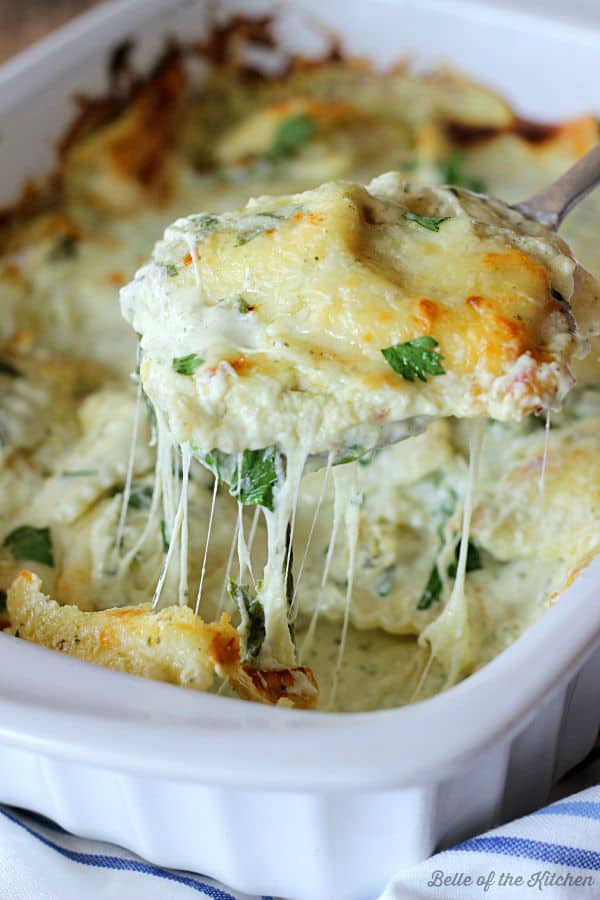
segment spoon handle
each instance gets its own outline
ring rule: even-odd
[[[600,142],[554,182],[515,207],[527,216],[552,229],[556,230],[569,211],[600,183]]]

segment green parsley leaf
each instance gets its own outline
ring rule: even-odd
[[[211,230],[217,227],[219,223],[219,218],[213,214],[207,213],[202,213],[188,217],[197,231]]]
[[[147,509],[150,507],[153,494],[153,488],[149,485],[142,485],[133,489],[130,494],[128,506],[134,509]]]
[[[240,465],[238,465],[238,454],[227,454],[215,449],[204,455],[194,448],[194,457],[212,471],[219,481],[228,485],[231,495],[245,505],[258,505],[273,510],[273,493],[281,475],[285,470],[285,457],[273,447],[263,449],[243,451]],[[240,477],[240,486],[238,490],[238,473]]]
[[[339,456],[335,456],[334,463],[336,465],[341,465],[358,460],[367,452],[361,444],[355,443],[346,445]]]
[[[433,565],[429,578],[416,608],[421,611],[429,609],[432,604],[440,601],[442,589],[442,581],[436,564]]]
[[[242,314],[247,314],[253,311],[254,307],[250,306],[246,300],[241,296],[238,299],[238,311]]]
[[[280,222],[290,219],[293,215],[301,210],[300,205],[279,210],[262,211],[250,213],[240,221],[236,237],[236,246],[244,245],[255,238],[261,235],[272,231],[278,227]],[[263,220],[257,224],[256,219]]]
[[[276,225],[275,220],[280,220],[286,217],[272,213],[261,213],[256,215],[264,217],[266,221],[257,226],[245,231],[243,230],[239,231],[236,238],[236,246],[244,245],[259,236],[273,230]]]
[[[244,245],[258,236],[265,233],[266,231],[270,230],[270,226],[266,225],[263,227],[258,227],[250,231],[238,233],[236,240],[236,245],[240,246]]]
[[[372,450],[368,451],[365,455],[358,459],[358,464],[364,467],[370,465],[373,461],[381,452],[381,448],[373,448]]]
[[[409,212],[404,214],[403,213],[403,218],[409,221],[413,222],[430,231],[435,232],[439,232],[439,228],[440,224],[452,217],[446,216],[424,216]]]
[[[273,139],[269,153],[270,158],[274,160],[281,160],[293,155],[312,138],[316,130],[315,120],[306,115],[300,114],[291,117],[281,123]]]
[[[273,491],[279,479],[283,458],[279,452],[273,447],[260,450],[245,450],[242,455],[241,466],[236,465],[233,470],[230,485],[230,493],[244,505],[258,505],[273,510]],[[240,477],[238,489],[238,473]]]
[[[172,365],[175,372],[181,375],[187,376],[191,376],[198,367],[203,364],[204,360],[194,353],[191,353],[181,357],[173,358]]]
[[[245,649],[243,661],[248,662],[255,661],[261,650],[266,634],[264,609],[259,599],[252,594],[249,585],[239,585],[230,578],[229,583],[229,594],[240,610],[242,621],[246,623],[245,636]]]
[[[35,561],[48,566],[54,566],[51,534],[49,528],[37,528],[27,525],[22,525],[10,532],[3,541],[3,546],[7,548],[15,560],[24,560]]]
[[[443,184],[462,187],[478,193],[486,193],[486,185],[481,179],[473,178],[465,173],[462,169],[463,159],[463,154],[458,151],[454,151],[446,160],[441,161],[438,165]]]
[[[212,471],[219,481],[228,483],[227,476],[228,461],[231,459],[230,455],[216,449],[206,454],[201,454],[197,451],[194,452],[199,461]]]
[[[13,377],[22,377],[22,372],[15,367],[10,363],[4,360],[0,359],[0,374],[7,375]]]
[[[481,570],[483,566],[479,549],[477,545],[473,541],[469,540],[467,549],[466,572]],[[456,578],[458,562],[460,551],[461,542],[459,541],[455,551],[456,561],[448,565],[448,575],[452,578]]]
[[[433,567],[426,585],[417,606],[417,610],[426,610],[434,603],[440,601],[442,590],[442,582],[436,562]],[[468,545],[466,565],[466,572],[476,571],[482,569],[483,565],[478,547],[475,543],[469,540]],[[460,540],[456,546],[455,555],[455,561],[448,566],[447,572],[449,577],[453,579],[456,578],[458,562],[460,551]]]
[[[86,469],[79,470],[67,470],[60,472],[60,478],[90,477],[98,474],[98,470]]]
[[[165,266],[166,273],[169,277],[173,277],[177,276],[179,270],[177,265],[168,262]]]
[[[384,357],[393,370],[409,381],[415,381],[415,376],[425,383],[428,375],[438,375],[445,374],[445,370],[441,364],[443,357],[435,348],[438,346],[436,340],[430,336],[423,336],[408,342],[397,344],[381,350]]]

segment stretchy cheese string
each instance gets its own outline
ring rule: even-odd
[[[225,606],[228,595],[228,587],[235,553],[237,544],[237,532],[239,523],[236,518],[236,522],[229,551],[225,573],[221,589],[216,616],[216,620],[220,618]]]
[[[346,578],[346,590],[343,621],[339,649],[332,681],[332,685],[328,708],[333,709],[335,704],[337,689],[344,655],[346,648],[351,606],[356,553],[360,520],[360,508],[362,504],[362,497],[359,491],[359,468],[357,462],[341,467],[341,471],[334,470],[334,481],[336,485],[336,491],[344,497],[344,521],[348,556]]]
[[[187,605],[188,593],[188,499],[189,476],[191,457],[191,451],[190,444],[186,442],[181,446],[182,464],[182,478],[180,503],[183,509],[180,536],[179,534],[180,552],[180,561],[179,582],[178,601],[180,606]]]
[[[295,649],[289,632],[285,574],[287,569],[288,548],[286,539],[289,524],[294,517],[300,483],[308,456],[308,446],[302,446],[287,451],[285,473],[281,464],[276,461],[276,467],[279,468],[277,483],[274,492],[273,511],[263,507],[263,513],[267,529],[267,560],[264,571],[264,580],[261,592],[261,601],[264,607],[266,635],[262,651],[264,665],[277,664],[291,667],[295,665]]]
[[[154,594],[151,607],[156,608],[160,600],[161,594],[178,541],[181,537],[181,530],[187,506],[187,486],[189,478],[189,461],[191,453],[189,444],[182,445],[183,468],[183,479],[173,523],[169,537],[169,545],[168,549]],[[185,573],[180,573],[180,586],[181,584],[181,578],[185,577]],[[187,476],[186,473],[186,462],[187,464]]]
[[[314,531],[331,472],[333,458],[334,454],[331,451],[328,455],[327,464],[320,492],[313,516],[306,542],[304,553],[297,573],[290,611],[290,617],[293,621],[297,614],[297,601],[298,591],[308,554],[311,544]]]
[[[410,701],[416,700],[419,695],[427,677],[434,658],[441,659],[444,646],[450,636],[448,676],[448,684],[453,684],[460,674],[461,663],[468,652],[468,611],[465,594],[465,580],[470,528],[475,492],[479,470],[485,423],[483,419],[469,420],[469,467],[464,501],[461,540],[456,574],[452,591],[446,605],[438,617],[424,629],[419,637],[419,644],[423,646],[430,645],[430,656]]]
[[[118,573],[120,578],[124,577],[133,561],[146,541],[151,532],[155,532],[159,527],[158,512],[162,494],[159,459],[157,453],[155,463],[151,504],[144,527],[136,542],[121,560]]]
[[[322,595],[327,582],[337,540],[338,530],[344,514],[344,506],[340,489],[339,476],[336,480],[334,468],[334,496],[333,515],[329,543],[319,589],[319,594],[299,655],[300,662],[305,659],[313,643],[322,604]]]
[[[248,541],[248,552],[251,557],[260,517],[260,507],[257,506],[254,512],[249,536]]]
[[[166,539],[170,540],[174,524],[176,504],[175,498],[176,492],[176,466],[178,466],[178,458],[173,462],[173,452],[175,448],[163,416],[158,408],[154,406],[156,418],[157,440],[157,452],[161,484],[161,493],[163,504],[163,516]]]
[[[219,481],[215,476],[214,481],[210,511],[202,565],[201,573],[195,606],[195,614],[198,615],[201,601],[203,588],[206,572],[208,552],[212,529],[218,491]]]
[[[248,571],[253,587],[256,588],[256,584],[252,567],[248,544],[245,537],[244,520],[244,505],[238,501],[237,506],[237,553],[239,566],[238,583],[243,583],[246,570]]]
[[[131,488],[135,463],[139,426],[139,421],[142,393],[142,387],[141,378],[138,377],[131,438],[125,482],[122,497],[121,507],[116,534],[114,551],[115,555],[115,560],[119,558],[125,527],[125,523],[130,500]]]

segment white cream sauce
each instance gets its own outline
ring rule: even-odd
[[[442,182],[426,136],[431,130],[431,104],[412,101],[398,104],[404,118],[389,106],[391,80],[375,79],[364,89],[349,74],[347,87],[336,75],[309,89],[328,97],[342,95],[379,116],[372,128],[339,126],[287,163],[272,165],[264,160],[201,174],[182,155],[172,158],[173,193],[162,207],[141,204],[125,215],[111,211],[111,194],[122,187],[107,177],[102,206],[76,194],[63,208],[82,230],[74,254],[56,258],[56,227],[35,227],[3,263],[19,269],[19,277],[0,267],[0,342],[18,337],[24,347],[13,358],[26,377],[0,376],[0,543],[19,525],[51,529],[55,566],[13,557],[6,547],[0,548],[0,591],[24,564],[41,574],[45,589],[59,600],[91,609],[155,600],[158,605],[189,601],[208,620],[225,609],[238,617],[226,590],[240,549],[244,572],[265,573],[262,597],[268,622],[263,661],[293,662],[295,653],[288,625],[293,620],[301,661],[314,668],[321,687],[321,705],[343,710],[386,708],[428,696],[489,661],[539,617],[576,563],[577,534],[568,559],[520,552],[488,528],[479,504],[513,459],[543,484],[546,512],[552,497],[555,445],[574,422],[592,422],[600,413],[599,372],[586,370],[593,387],[571,399],[546,432],[540,476],[538,445],[531,459],[527,426],[488,425],[478,481],[475,476],[477,449],[470,454],[460,424],[433,425],[426,434],[384,450],[365,465],[350,463],[332,477],[328,467],[301,480],[305,452],[290,452],[274,510],[257,519],[254,509],[239,512],[235,499],[170,439],[168,423],[159,411],[150,421],[129,376],[135,360],[135,339],[120,313],[116,285],[130,279],[168,223],[194,209],[224,210],[240,207],[250,195],[298,192],[329,179],[344,178],[365,182],[378,173],[412,162],[411,181]],[[503,137],[464,153],[468,173],[485,179],[487,190],[512,202],[551,179],[572,160],[566,156],[506,145]],[[597,246],[600,201],[592,196],[571,216],[564,232],[585,265],[600,274]],[[249,317],[221,308],[218,321],[226,342],[253,352],[257,340]],[[285,588],[286,530],[293,518],[296,586],[290,611]],[[427,608],[418,608],[434,564],[440,574],[440,593]],[[179,332],[181,355],[205,345],[206,334],[191,335]],[[482,568],[467,572],[468,534],[478,542]],[[523,496],[504,483],[503,512],[519,509]],[[190,303],[198,290],[197,240],[187,245],[192,258]],[[242,120],[257,101],[237,98],[232,107]],[[165,320],[169,315],[169,276],[161,273]],[[542,518],[529,526],[528,548],[545,525]],[[359,492],[347,487],[359,473],[363,504],[350,502]],[[394,96],[412,95],[414,86],[393,84]],[[573,436],[575,450],[591,437]],[[593,502],[583,490],[573,503]],[[462,528],[459,560],[453,554]],[[457,577],[447,574],[454,561]],[[585,523],[594,521],[587,506]],[[556,273],[567,282],[571,272]]]

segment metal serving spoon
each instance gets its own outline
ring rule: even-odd
[[[552,231],[556,231],[567,214],[590,192],[600,184],[600,142],[555,181],[526,200],[509,207]],[[346,462],[423,432],[431,421],[431,417],[421,416],[398,422],[356,427],[345,433],[339,447],[334,453],[332,459],[333,464]],[[324,453],[310,455],[307,465],[307,471],[313,471],[327,464],[329,454]],[[359,448],[365,448],[362,454],[358,453]]]
[[[553,183],[521,203],[513,205],[513,209],[553,231],[557,230],[565,216],[590,192],[600,183],[600,142]]]

